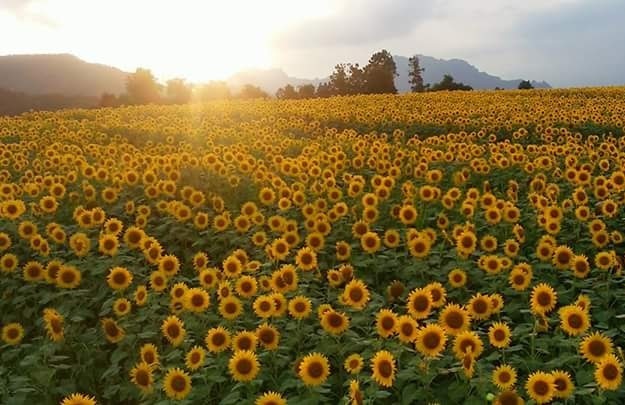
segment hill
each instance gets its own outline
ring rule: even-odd
[[[456,82],[461,82],[469,85],[476,89],[493,89],[497,87],[507,89],[516,89],[522,79],[506,80],[488,73],[480,71],[474,66],[462,59],[438,59],[430,56],[418,55],[421,67],[425,68],[423,78],[425,83],[439,83],[445,74],[449,74],[453,76]],[[399,92],[407,92],[410,88],[408,81],[408,57],[394,55],[394,58],[399,76],[395,80],[396,86]],[[540,82],[532,81],[532,85],[536,88],[551,88],[549,84],[543,81]]]
[[[116,68],[99,64],[89,63],[69,54],[46,54],[44,55],[18,55],[0,56],[0,87],[14,92],[33,94],[60,94],[68,96],[94,96],[98,97],[104,92],[119,94],[124,91],[126,78],[128,73]]]

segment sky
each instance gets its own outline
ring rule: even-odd
[[[71,53],[87,61],[111,65],[129,71],[139,67],[149,67],[159,78],[183,77],[195,82],[226,78],[238,71],[253,68],[280,67],[291,76],[305,78],[326,77],[338,62],[357,62],[364,64],[373,52],[384,48],[397,55],[409,56],[416,53],[441,58],[462,58],[482,70],[506,79],[523,78],[546,81],[556,87],[625,84],[625,0],[311,0],[0,0],[0,54]]]

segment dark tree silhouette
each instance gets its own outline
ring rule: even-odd
[[[135,73],[129,75],[126,82],[126,90],[130,103],[135,104],[143,104],[156,103],[160,102],[161,96],[160,98],[161,85],[157,83],[155,78],[150,70],[141,68],[138,68]]]
[[[425,68],[420,67],[419,59],[417,55],[413,55],[409,60],[409,70],[408,74],[410,87],[412,92],[424,92],[425,88],[423,79],[422,74],[425,70]]]
[[[518,88],[518,89],[523,90],[532,89],[534,88],[530,81],[528,80],[523,80],[519,83]]]
[[[111,93],[103,93],[100,98],[99,103],[99,107],[114,107],[119,105],[119,101],[116,95]]]
[[[435,84],[430,87],[430,91],[442,91],[449,90],[447,91],[466,90],[474,90],[471,86],[461,83],[455,82],[452,76],[446,73],[441,81],[441,82]]]
[[[324,98],[329,97],[333,95],[332,91],[332,87],[331,83],[327,82],[323,83],[319,83],[316,90],[316,96],[319,97]]]
[[[259,87],[249,84],[245,84],[239,93],[237,97],[244,99],[267,98],[270,96]]]
[[[299,94],[291,84],[288,84],[283,87],[278,89],[276,92],[276,98],[281,99],[294,99],[299,98]]]
[[[388,93],[396,94],[397,92],[394,81],[396,74],[397,76],[396,66],[391,54],[386,50],[382,50],[373,54],[364,69],[365,78],[366,80],[365,93],[375,94]]]
[[[302,85],[298,86],[297,90],[298,94],[298,97],[302,99],[313,98],[315,97],[315,88],[313,84],[304,84],[306,85]]]
[[[348,74],[349,68],[348,64],[341,63],[336,65],[329,79],[330,91],[332,95],[343,95],[348,94],[349,84],[348,82],[349,78]]]

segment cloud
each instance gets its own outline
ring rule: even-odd
[[[312,18],[291,26],[276,35],[273,42],[273,46],[278,49],[298,49],[330,47],[358,46],[370,42],[377,42],[407,35],[422,21],[426,20],[431,12],[436,0],[422,0],[418,1],[392,0],[381,1],[375,0],[345,0],[333,3],[336,8],[332,13],[326,16]]]
[[[2,0],[0,3],[0,11],[5,11],[13,15],[18,19],[31,22],[45,26],[52,27],[56,27],[58,24],[43,13],[32,10],[32,6],[37,4],[37,0]]]

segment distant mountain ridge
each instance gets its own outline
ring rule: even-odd
[[[98,97],[105,92],[119,94],[125,90],[125,83],[128,73],[114,67],[86,62],[71,54],[42,54],[40,55],[16,55],[0,56],[0,88],[16,92],[39,95],[44,94],[61,94],[69,96],[93,96]]]

